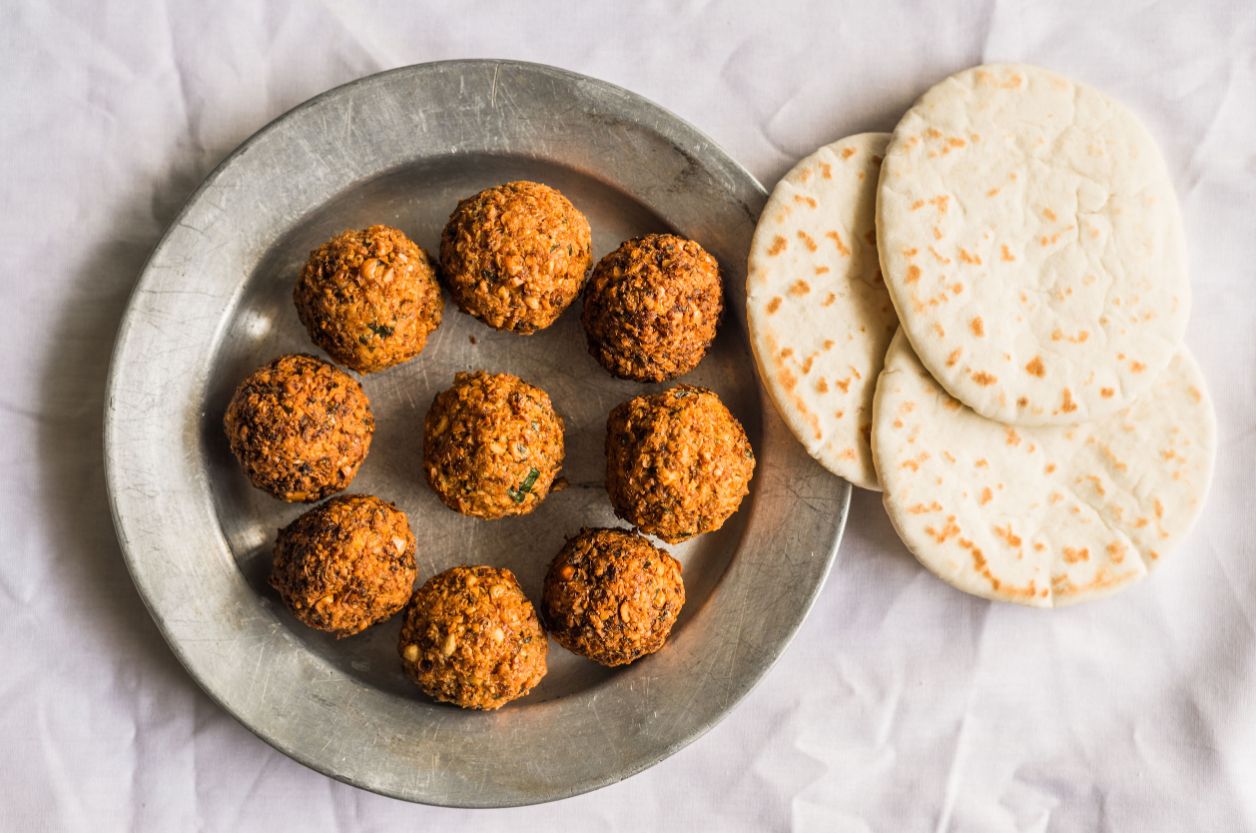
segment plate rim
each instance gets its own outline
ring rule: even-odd
[[[187,215],[235,162],[286,122],[332,98],[350,95],[390,77],[438,71],[482,69],[486,66],[539,74],[593,87],[622,98],[638,110],[653,113],[685,140],[683,150],[692,154],[699,145],[704,154],[712,155],[746,181],[760,198],[767,199],[767,192],[754,176],[705,133],[666,108],[635,92],[595,77],[542,63],[502,59],[453,59],[407,65],[367,75],[336,86],[303,101],[267,122],[226,155],[194,190],[155,244],[130,294],[113,344],[107,378],[103,426],[105,479],[114,531],[128,572],[147,611],[173,655],[201,691],[253,735],[300,764],[330,778],[370,792],[425,805],[458,808],[513,807],[549,803],[600,789],[646,771],[701,737],[730,714],[767,675],[791,643],[813,607],[832,570],[848,519],[852,488],[849,483],[834,477],[839,485],[832,539],[823,553],[817,553],[823,562],[813,585],[800,594],[796,614],[767,659],[738,688],[718,712],[692,726],[654,753],[611,773],[531,799],[486,802],[448,801],[436,796],[419,797],[387,790],[337,769],[332,763],[302,754],[282,739],[252,724],[210,686],[212,682],[199,673],[186,645],[177,637],[142,576],[138,546],[133,546],[127,533],[131,521],[120,506],[120,494],[126,484],[121,462],[125,445],[118,419],[118,405],[128,370],[125,363],[129,335],[141,324],[146,285],[153,280],[154,265]],[[754,380],[765,421],[780,419],[757,373]],[[745,309],[735,309],[745,329]],[[665,136],[657,125],[642,128]]]

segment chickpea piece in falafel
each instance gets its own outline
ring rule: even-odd
[[[480,371],[456,374],[454,385],[436,396],[424,420],[423,464],[427,481],[445,505],[463,514],[488,519],[530,513],[545,499],[561,469],[564,455],[563,420],[555,411],[547,393],[511,374],[491,374]]]
[[[401,231],[381,224],[364,229],[344,231],[312,252],[294,288],[294,301],[300,319],[314,342],[338,362],[360,373],[377,372],[417,357],[442,319],[443,300],[433,267],[426,253]]]
[[[754,453],[743,427],[712,390],[680,384],[658,394],[637,397],[616,407],[609,416],[607,430],[607,489],[616,514],[645,532],[672,544],[720,528],[737,509],[748,491],[755,465]]]
[[[296,618],[306,625],[341,638],[355,634],[398,613],[409,600],[417,573],[415,559],[416,541],[404,513],[393,504],[369,495],[340,495],[306,512],[280,531],[275,548],[270,583]]]
[[[548,631],[562,647],[608,667],[627,664],[662,648],[684,604],[685,594],[680,563],[663,549],[655,546],[641,535],[623,529],[582,529],[578,535],[569,540],[551,564],[545,580],[542,613]]]
[[[432,577],[415,593],[407,609],[398,648],[405,671],[412,681],[433,699],[470,709],[493,710],[529,693],[546,673],[547,642],[536,613],[511,570],[482,566],[458,566]]]
[[[627,241],[600,260],[594,269],[585,292],[582,321],[590,354],[607,370],[617,377],[639,381],[666,381],[694,370],[706,354],[715,336],[723,305],[723,290],[718,264],[697,242],[669,234],[653,234]]]
[[[223,422],[231,450],[254,486],[288,502],[314,502],[348,487],[369,451],[375,423],[368,399],[357,381],[331,364],[310,355],[285,355],[254,371],[238,385],[226,410]]]
[[[443,230],[440,248],[441,275],[460,309],[495,328],[527,335],[550,326],[579,295],[591,263],[591,229],[585,216],[558,190],[536,182],[517,181],[490,188],[460,202]]]

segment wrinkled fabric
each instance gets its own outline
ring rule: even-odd
[[[1256,516],[1250,508],[1256,447],[1256,6],[1248,0],[1197,3],[994,0],[966,3],[556,3],[56,2],[10,4],[0,31],[0,362],[0,490],[0,634],[0,830],[25,831],[727,830],[870,831],[1256,830]],[[589,795],[529,809],[470,812],[407,805],[329,780],[273,751],[201,694],[157,634],[127,576],[111,526],[102,473],[101,417],[109,352],[130,289],[164,227],[210,169],[255,129],[310,96],[356,77],[403,64],[458,57],[508,57],[555,64],[630,87],[698,125],[769,186],[800,156],[847,133],[891,129],[902,110],[929,85],[955,69],[992,59],[1037,62],[1092,84],[1132,105],[1161,143],[1185,210],[1195,299],[1188,339],[1208,378],[1218,409],[1220,448],[1213,490],[1199,525],[1155,577],[1106,602],[1048,613],[992,604],[956,593],[923,571],[896,540],[876,495],[858,492],[832,575],[797,638],[761,684],[710,734],[648,772]]]

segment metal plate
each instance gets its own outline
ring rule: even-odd
[[[850,487],[824,472],[790,437],[759,389],[743,323],[745,258],[764,192],[751,176],[696,130],[655,105],[611,85],[554,68],[509,62],[464,61],[415,66],[373,76],[319,96],[280,118],[245,143],[208,178],[160,243],[138,284],[115,348],[106,418],[108,480],[118,534],[134,581],[175,653],[208,694],[266,741],[297,760],[342,781],[402,799],[453,806],[505,806],[546,801],[595,789],[649,767],[693,740],[723,716],[767,670],[802,621],[831,564],[845,520]],[[395,224],[432,252],[455,201],[486,186],[517,178],[542,180],[562,190],[591,220],[596,258],[634,234],[671,229],[698,240],[719,259],[725,273],[728,311],[712,354],[685,380],[715,388],[746,426],[759,460],[750,495],[724,529],[672,549],[684,564],[688,601],[666,650],[621,670],[606,670],[551,645],[549,674],[533,694],[494,713],[470,713],[429,702],[405,679],[395,654],[399,619],[340,642],[299,626],[265,586],[274,532],[308,507],[280,503],[249,487],[227,449],[220,422],[233,387],[251,369],[286,351],[314,351],[292,309],[291,285],[309,250],[337,231],[374,223]],[[418,360],[364,379],[379,425],[371,452],[352,488],[398,502],[418,535],[420,581],[458,562],[510,566],[536,601],[545,568],[567,537],[584,525],[615,525],[603,484],[605,418],[614,404],[653,387],[612,379],[587,354],[575,308],[542,334],[524,337],[494,332],[447,304],[444,322]],[[427,406],[459,369],[514,372],[547,390],[567,424],[566,488],[526,517],[484,523],[444,509],[423,481],[420,469],[421,422]]]

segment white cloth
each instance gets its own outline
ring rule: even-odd
[[[0,536],[0,829],[17,831],[664,830],[1235,830],[1256,828],[1256,522],[1248,501],[1256,491],[1256,4],[1243,0],[1190,4],[1082,0],[888,3],[750,2],[350,4],[346,2],[49,2],[10,4],[0,28],[0,326]],[[950,71],[987,60],[1014,59],[1050,66],[1129,102],[1161,142],[1186,212],[1195,300],[1188,340],[1208,376],[1220,418],[1220,455],[1212,494],[1199,526],[1155,577],[1111,600],[1051,614],[986,603],[954,592],[922,570],[895,539],[876,495],[858,492],[834,572],[797,639],[758,688],[706,737],[646,773],[592,794],[530,809],[467,812],[408,805],[333,782],[273,751],[203,696],[163,644],[126,575],[110,522],[101,469],[101,410],[109,349],[130,288],[164,226],[214,164],[265,122],[323,89],[387,67],[451,57],[510,57],[555,64],[627,86],[694,122],[769,186],[801,155],[846,133],[890,129],[912,98]]]

